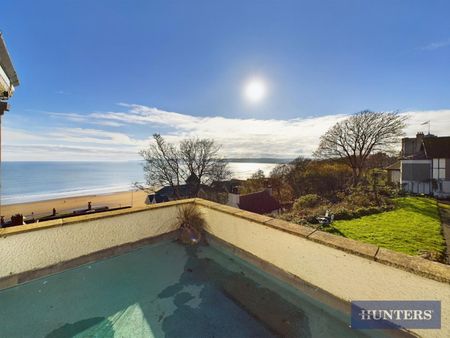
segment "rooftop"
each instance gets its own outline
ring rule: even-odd
[[[239,207],[240,209],[260,214],[270,213],[281,208],[279,203],[267,190],[263,190],[258,192],[240,195],[239,200]]]
[[[450,158],[450,137],[438,137],[430,138],[424,137],[423,142],[424,148],[427,158]]]
[[[316,336],[321,334],[345,336],[348,330],[344,318],[337,317],[305,293],[295,292],[277,284],[275,280],[254,266],[247,264],[225,247],[211,242],[209,246],[186,247],[168,238],[116,257],[91,263],[6,290],[0,296],[3,308],[8,308],[8,314],[0,316],[2,334],[11,337],[20,332],[25,336],[69,337],[78,334],[82,336],[163,337],[211,337],[215,336],[242,337],[294,337],[299,335]],[[20,321],[11,323],[11,317],[18,318],[22,316],[33,320],[40,325],[28,325],[24,327]],[[67,301],[73,305],[67,310]]]
[[[150,336],[148,329],[157,337],[162,330],[169,336],[178,336],[182,329],[193,334],[208,334],[212,328],[218,333],[218,325],[228,332],[255,333],[258,337],[264,330],[280,335],[291,330],[305,330],[317,337],[317,329],[342,331],[344,336],[357,336],[360,332],[348,329],[348,302],[352,300],[375,299],[391,300],[404,299],[414,300],[438,299],[442,301],[442,330],[412,331],[432,337],[450,335],[450,307],[446,306],[449,301],[450,267],[417,257],[409,256],[367,244],[201,199],[190,199],[138,208],[120,210],[9,228],[0,229],[0,254],[3,258],[0,273],[0,298],[2,305],[2,327],[11,330],[39,330],[57,335],[72,330],[120,329],[125,322],[125,329],[133,326]],[[177,216],[179,208],[192,203],[198,207],[207,223],[205,229],[209,247],[184,247],[173,242],[179,226]],[[75,299],[83,305],[83,312],[75,306],[62,308],[62,304],[73,303]],[[321,317],[331,315],[326,321],[314,316],[315,311],[319,311]],[[268,311],[267,298],[275,312]]]
[[[390,165],[385,168],[387,170],[400,170],[401,168],[401,162],[399,161],[398,161],[394,162],[394,163]]]
[[[1,31],[0,34],[0,66],[4,71],[8,77],[12,85],[17,87],[19,84],[19,80],[16,72],[13,65],[9,54],[4,40]]]
[[[426,135],[422,133],[418,133],[415,138],[403,138],[402,141],[403,155],[405,158],[421,160],[422,159],[445,158],[450,158],[450,136],[439,137],[435,135],[431,134]]]

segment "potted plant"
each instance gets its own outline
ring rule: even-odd
[[[202,237],[203,227],[204,229],[205,222],[199,209],[195,204],[188,204],[178,209],[178,214],[177,218],[180,224],[180,232],[179,239],[182,243],[191,245],[199,243]]]

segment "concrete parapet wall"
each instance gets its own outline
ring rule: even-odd
[[[172,202],[136,209],[127,209],[97,214],[79,216],[14,227],[0,229],[0,257],[2,257],[2,264],[0,264],[0,280],[23,273],[48,267],[108,249],[162,235],[176,230],[179,226],[177,219],[177,208],[182,204],[192,202],[192,199],[181,202]],[[12,282],[8,282],[2,286],[7,286]]]
[[[207,223],[207,230],[210,234],[299,278],[345,301],[360,300],[440,300],[442,304],[442,330],[413,330],[418,334],[429,337],[450,337],[450,266],[398,253],[372,245],[337,236],[272,218],[218,205],[208,201],[198,201]]]
[[[0,267],[0,288],[14,285],[49,273],[53,273],[91,261],[118,254],[131,247],[144,244],[153,239],[172,234],[179,228],[178,209],[187,203],[196,203],[204,216],[208,233],[226,243],[280,270],[345,301],[360,300],[440,300],[442,304],[442,330],[413,330],[418,334],[429,337],[450,337],[450,266],[403,254],[295,224],[200,199],[191,199],[151,205],[147,207],[121,210],[15,227],[0,229],[0,256],[2,260]]]

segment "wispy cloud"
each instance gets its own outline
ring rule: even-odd
[[[100,159],[104,160],[129,159],[138,159],[138,151],[148,145],[153,133],[158,132],[172,142],[177,142],[184,138],[195,136],[215,139],[222,147],[223,155],[227,157],[266,157],[293,158],[300,155],[309,156],[316,149],[321,135],[335,123],[347,117],[347,115],[331,115],[291,119],[249,119],[229,118],[218,116],[197,116],[161,110],[156,108],[133,104],[121,104],[125,111],[113,112],[96,112],[88,114],[68,113],[52,113],[55,117],[68,122],[68,127],[61,127],[30,133],[24,130],[6,128],[4,137],[5,145],[4,153],[7,160],[46,159]],[[447,135],[450,131],[450,110],[434,110],[430,111],[411,111],[403,113],[409,116],[407,134],[411,136],[425,128],[421,123],[430,119],[432,132],[439,135]],[[148,126],[148,133],[139,137],[133,136],[127,132],[143,125]],[[112,131],[101,128],[86,128],[85,124],[95,124],[99,126],[115,126],[116,123],[127,128]],[[73,125],[79,122],[79,126]]]
[[[57,145],[39,144],[21,144],[19,145],[5,145],[3,148],[7,160],[12,161],[68,161],[111,161],[136,160],[136,154],[134,151],[125,149],[118,149],[115,147],[97,147]]]
[[[63,113],[51,112],[47,112],[48,115],[54,118],[58,118],[63,119],[74,122],[85,123],[96,125],[106,126],[113,127],[119,127],[123,125],[122,123],[116,122],[114,121],[100,120],[95,117],[95,112],[94,114],[90,114],[84,115],[86,114],[72,113]]]
[[[119,121],[124,124],[151,125],[156,133],[159,129],[170,130],[163,135],[175,143],[183,138],[194,136],[212,138],[222,145],[223,152],[228,156],[235,157],[257,157],[261,156],[280,157],[295,157],[299,155],[310,155],[317,144],[318,137],[327,129],[339,120],[345,117],[344,115],[331,115],[319,117],[302,118],[285,120],[275,119],[249,119],[227,118],[219,116],[213,116],[201,117],[173,112],[164,111],[156,108],[133,104],[129,105],[121,104],[128,108],[128,112],[117,112],[95,113],[91,115],[96,118],[113,121]]]
[[[450,37],[449,39],[433,42],[421,48],[423,50],[433,50],[450,46]]]

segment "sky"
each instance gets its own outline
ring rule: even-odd
[[[2,118],[3,160],[139,160],[138,151],[148,145],[153,133],[160,133],[173,143],[187,137],[211,137],[221,144],[224,157],[263,157],[292,158],[311,155],[318,144],[320,135],[338,121],[361,110],[397,111],[410,117],[406,131],[409,136],[426,129],[421,123],[431,119],[431,132],[441,136],[450,135],[450,2],[413,0],[279,1],[259,0],[233,1],[67,0],[16,0],[3,3],[0,26],[21,83],[10,102],[13,109]],[[249,83],[262,85],[265,92],[254,100],[248,94]]]

